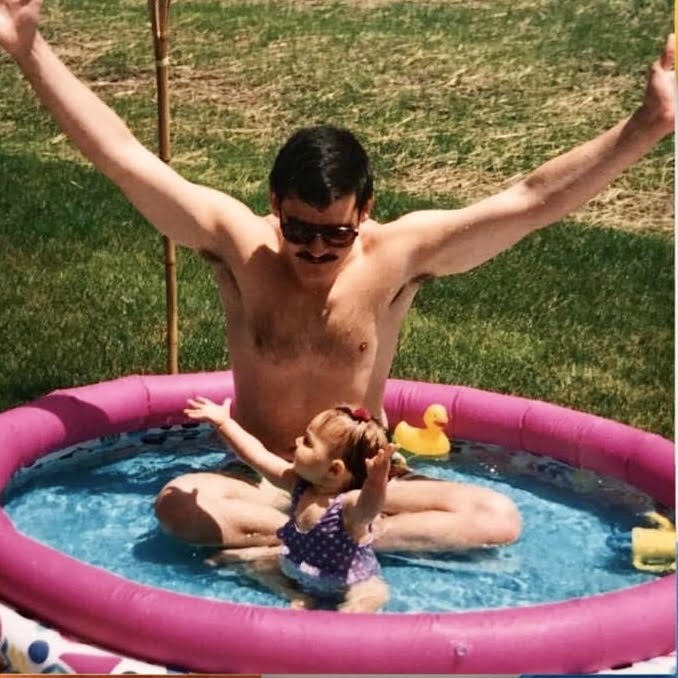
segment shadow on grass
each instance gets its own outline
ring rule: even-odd
[[[448,383],[460,383],[549,401],[612,418],[671,437],[673,430],[673,243],[662,235],[582,227],[571,223],[560,223],[532,236],[471,273],[431,281],[420,291],[401,337],[393,371],[394,376]]]
[[[530,237],[488,263],[466,274],[433,281],[420,292],[413,307],[444,322],[458,322],[463,308],[465,318],[474,317],[522,329],[550,334],[552,326],[585,325],[593,329],[628,332],[630,328],[655,325],[669,329],[673,326],[673,244],[668,238],[654,234],[635,234],[609,229],[593,229],[562,222]]]
[[[4,154],[0,151],[0,238],[13,247],[20,248],[36,246],[46,239],[83,240],[90,243],[103,242],[113,236],[120,238],[122,225],[127,234],[132,221],[137,227],[144,222],[116,187],[94,168],[60,160],[43,161],[32,155]]]
[[[112,183],[93,168],[66,161],[43,161],[32,155],[0,155],[0,267],[4,302],[0,306],[0,344],[3,348],[3,359],[0,363],[0,409],[37,397],[52,389],[89,383],[132,373],[164,372],[165,367],[164,308],[165,290],[162,240]]]

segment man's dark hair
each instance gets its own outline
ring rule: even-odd
[[[319,125],[301,129],[294,133],[279,151],[269,176],[269,187],[280,202],[287,197],[295,197],[318,209],[324,209],[337,199],[355,193],[358,209],[363,210],[373,193],[373,181],[369,160],[363,147],[353,134],[347,130],[328,125]]]

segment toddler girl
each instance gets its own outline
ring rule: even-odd
[[[341,406],[324,411],[314,417],[303,435],[297,438],[293,461],[289,462],[268,450],[230,417],[230,399],[219,405],[202,396],[188,401],[187,416],[212,423],[239,457],[275,485],[292,493],[290,520],[276,532],[283,546],[262,546],[224,550],[208,561],[212,564],[227,562],[251,562],[250,572],[291,599],[293,608],[311,607],[318,598],[338,604],[338,610],[346,612],[369,612],[378,610],[388,600],[388,589],[380,574],[380,568],[372,547],[372,523],[382,509],[391,460],[395,447],[388,442],[385,429],[366,410]]]

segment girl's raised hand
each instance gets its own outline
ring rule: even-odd
[[[390,443],[385,447],[379,450],[377,454],[372,457],[365,460],[367,474],[367,478],[374,483],[386,483],[388,479],[388,474],[392,457],[397,448],[396,444]]]
[[[184,414],[190,418],[201,421],[208,421],[216,427],[218,427],[231,418],[230,412],[232,399],[227,397],[221,405],[218,404],[205,397],[199,396],[194,399],[188,399],[188,407],[184,410]]]

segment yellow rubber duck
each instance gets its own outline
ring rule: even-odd
[[[655,512],[649,512],[645,517],[654,527],[634,527],[631,531],[632,561],[635,568],[639,570],[662,573],[676,571],[676,532],[675,527],[668,518]]]
[[[416,455],[432,457],[446,457],[450,451],[450,441],[443,431],[449,420],[446,408],[440,404],[431,404],[425,411],[423,417],[425,428],[419,428],[411,425],[404,421],[398,423],[393,434],[393,441],[407,452]]]

